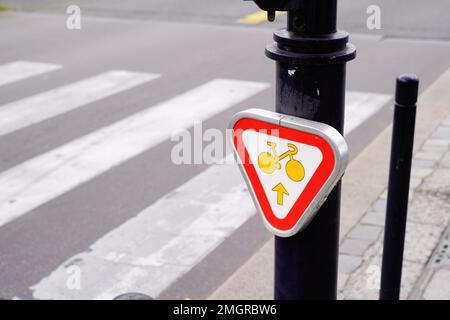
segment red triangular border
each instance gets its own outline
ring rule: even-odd
[[[332,148],[325,139],[317,135],[307,132],[300,131],[255,119],[245,118],[239,120],[234,124],[233,131],[233,141],[235,149],[240,159],[261,209],[266,220],[273,228],[283,232],[288,231],[295,227],[311,203],[333,173],[335,162],[335,156]],[[285,218],[281,219],[276,217],[271,207],[258,175],[246,149],[242,139],[242,133],[247,130],[252,130],[270,135],[271,132],[276,132],[276,136],[285,139],[317,147],[321,150],[323,157],[322,161],[303,191]]]

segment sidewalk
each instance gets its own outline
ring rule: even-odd
[[[446,242],[448,248],[448,231],[450,219],[450,115],[430,136],[415,155],[413,161],[408,218],[403,267],[401,298],[428,299],[450,299],[450,260],[444,258],[445,253],[440,254]],[[341,279],[340,298],[347,299],[377,299],[378,295],[383,239],[383,233],[387,191],[384,191],[362,218],[345,237],[340,246],[340,265]]]
[[[401,295],[401,299],[450,299],[450,99],[450,69],[419,97],[408,218],[405,247]],[[339,265],[339,299],[378,299],[387,187],[388,166],[390,149],[391,131],[390,127],[385,130],[351,163],[343,180],[343,195]],[[209,299],[273,299],[273,240],[270,240],[257,252],[220,287],[211,295]]]

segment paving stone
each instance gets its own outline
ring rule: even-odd
[[[385,212],[386,208],[387,200],[385,199],[379,198],[372,206],[372,210],[375,211],[381,212]]]
[[[423,294],[423,298],[427,300],[450,300],[450,269],[441,269],[436,271],[432,277]]]
[[[438,226],[427,224],[408,221],[406,228],[406,232],[404,254],[404,259],[414,262],[420,263],[424,265],[428,261],[439,241],[441,235],[444,230],[445,226]]]
[[[414,155],[414,159],[427,160],[432,160],[437,161],[441,159],[442,157],[442,152],[430,151],[421,151],[423,152],[419,152]]]
[[[410,184],[408,220],[406,234],[402,278],[401,299],[405,299],[410,296],[421,274],[440,241],[450,222],[450,115],[446,123],[434,131],[432,139],[428,139],[414,158]],[[378,299],[383,237],[382,233],[385,217],[387,191],[386,189],[363,217],[360,223],[351,230],[340,246],[340,268],[346,267],[346,281],[341,282],[339,290],[339,297],[345,299]],[[444,267],[440,269],[434,274],[423,295],[424,299],[450,299],[450,266]],[[445,237],[450,241],[450,231]]]
[[[342,291],[343,290],[348,279],[349,278],[349,274],[345,274],[340,272],[338,274],[338,283],[337,285],[338,291]]]
[[[440,162],[440,165],[441,167],[450,168],[450,152],[447,152]]]
[[[410,188],[414,189],[416,188],[422,183],[423,179],[415,177],[411,177],[410,180]]]
[[[442,123],[442,125],[446,126],[450,126],[450,115],[448,115],[444,120]]]
[[[383,240],[380,241],[380,245],[377,248],[377,250],[375,254],[376,255],[382,256],[383,255],[383,251],[384,237],[384,231],[381,239]]]
[[[433,170],[430,168],[425,168],[413,167],[411,170],[411,177],[419,178],[423,178],[431,174]]]
[[[367,257],[380,256],[382,255],[384,238],[384,231],[383,231],[380,236],[378,240],[368,249],[365,255],[366,261],[367,259]]]
[[[416,158],[415,157],[412,161],[412,167],[425,168],[432,168],[435,166],[436,162],[436,160],[428,160]]]
[[[371,225],[384,226],[385,222],[385,212],[377,211],[369,211],[369,212],[365,214],[361,221],[362,223]]]
[[[345,300],[376,300],[379,298],[379,294],[381,271],[381,256],[376,256],[371,258],[364,262],[364,265],[359,268],[356,273],[351,274],[345,286],[343,291],[343,295]]]
[[[355,239],[345,238],[343,242],[340,244],[339,251],[340,253],[352,255],[357,256],[363,256],[366,251],[372,243],[371,241],[360,239]]]
[[[450,132],[450,128],[448,124],[444,121],[443,121],[439,127],[437,127],[435,131],[444,132]]]
[[[450,139],[446,140],[440,139],[428,139],[422,146],[421,150],[426,152],[430,151],[435,152],[443,152],[447,151],[450,145]]]
[[[410,217],[408,215],[408,220],[406,228],[404,255],[404,259],[413,262],[419,263],[423,265],[427,262],[433,253],[441,237],[442,232],[445,227],[444,225],[439,226],[417,222],[410,221]],[[383,255],[383,246],[384,236],[383,234],[377,242],[377,251],[371,255]]]
[[[381,228],[378,226],[368,225],[362,224],[358,224],[351,230],[347,236],[348,238],[357,239],[361,239],[374,241],[378,238],[381,231]]]
[[[379,254],[371,258],[367,261],[364,264],[360,269],[349,277],[342,292],[345,300],[379,300],[379,289],[381,277],[381,264],[382,258]],[[422,264],[409,261],[404,261],[403,264],[401,289],[400,294],[400,299],[407,299],[414,287],[421,274],[423,268]]]
[[[428,177],[425,180],[420,187],[420,190],[431,192],[436,192],[450,195],[450,171],[448,168],[440,167],[435,169],[433,173]]]
[[[439,268],[443,267],[450,266],[450,242],[446,239],[444,239],[436,248],[434,251],[433,257],[430,259],[429,266],[431,268]]]
[[[442,126],[443,127],[440,127],[434,131],[431,137],[434,139],[450,139],[450,128]]]
[[[440,139],[427,139],[427,141],[423,144],[426,145],[444,146],[449,147],[450,145],[450,139],[448,142],[444,140]]]
[[[416,192],[413,200],[409,203],[408,214],[408,220],[414,222],[432,224],[438,226],[444,226],[450,224],[450,201],[447,201],[431,193],[423,192]]]
[[[414,286],[417,282],[424,268],[424,266],[420,263],[404,260],[403,262],[402,277],[401,281],[400,300],[406,300],[411,294],[414,288]]]
[[[339,264],[338,269],[340,273],[346,274],[350,274],[353,272],[361,265],[362,261],[362,257],[358,256],[353,256],[344,254],[340,254],[339,257]]]

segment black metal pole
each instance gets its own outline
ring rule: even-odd
[[[416,109],[419,81],[417,77],[412,75],[404,75],[397,78],[396,89],[396,101],[394,113],[389,180],[383,253],[381,283],[380,300],[398,300],[400,295],[400,291],[402,268],[404,244],[407,216],[409,189],[411,165],[413,149]]]
[[[348,41],[348,33],[336,30],[337,0],[291,0],[289,7],[287,28],[274,33],[275,44],[266,47],[266,55],[276,61],[276,112],[296,116],[329,124],[342,133],[344,124],[345,80],[346,62],[355,57],[355,49]],[[275,299],[336,299],[337,291],[337,276],[340,208],[340,184],[338,184],[328,197],[316,216],[307,228],[297,235],[287,238],[275,237]]]

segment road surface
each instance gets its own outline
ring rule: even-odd
[[[26,299],[108,299],[126,291],[142,291],[155,297],[174,298],[205,298],[254,252],[270,236],[259,220],[238,171],[232,165],[175,165],[170,154],[177,143],[170,138],[184,128],[194,134],[194,125],[201,123],[203,132],[211,127],[224,131],[234,112],[250,107],[273,109],[274,93],[274,63],[263,56],[264,45],[271,41],[271,30],[283,23],[283,15],[275,25],[238,23],[239,19],[258,11],[252,4],[235,1],[230,3],[194,1],[188,6],[178,6],[182,1],[141,1],[125,2],[79,1],[82,12],[82,30],[66,29],[65,2],[35,1],[32,7],[18,1],[2,1],[18,9],[0,13],[0,173],[0,297]],[[346,134],[353,159],[390,121],[394,79],[399,73],[414,72],[420,76],[423,90],[450,66],[450,44],[446,41],[449,29],[433,26],[406,28],[408,21],[404,17],[402,28],[389,24],[385,32],[364,30],[358,23],[363,5],[351,6],[343,0],[341,18],[355,32],[350,39],[358,47],[358,59],[348,64]]]

